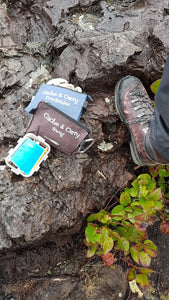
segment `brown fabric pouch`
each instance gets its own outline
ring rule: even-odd
[[[65,114],[59,110],[48,104],[41,101],[38,106],[28,125],[26,132],[41,136],[45,139],[47,143],[61,151],[67,154],[71,154],[80,144],[91,131],[79,122],[73,119]]]

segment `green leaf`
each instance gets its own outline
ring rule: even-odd
[[[120,198],[120,204],[124,205],[125,206],[126,206],[131,203],[130,190],[129,188],[125,188],[125,191],[121,193]]]
[[[123,228],[122,231],[122,235],[126,237],[130,242],[133,242],[141,240],[146,238],[146,233],[142,231],[137,230],[135,227],[130,228],[126,229],[126,230],[123,234]]]
[[[151,91],[155,94],[157,93],[161,80],[162,79],[157,79],[159,80],[154,81],[150,86]]]
[[[159,172],[159,165],[157,166],[151,166],[149,167],[149,171],[151,175],[151,176],[156,177],[158,176]]]
[[[91,248],[87,250],[87,258],[89,258],[95,255],[96,251],[96,248],[92,246],[91,247]]]
[[[111,236],[115,238],[115,240],[121,239],[121,237],[117,232],[113,231],[111,232]]]
[[[148,287],[148,278],[146,274],[138,274],[136,278],[136,283],[140,285],[140,286],[144,288],[147,287]]]
[[[148,196],[147,199],[145,198],[142,197],[140,200],[140,204],[143,208],[144,211],[148,211],[152,208],[154,208],[154,200],[152,200],[148,199]]]
[[[109,237],[109,229],[105,226],[104,226],[100,228],[100,238],[99,243],[103,246],[104,241]]]
[[[130,206],[131,207],[126,207],[124,208],[126,212],[132,212],[132,207]]]
[[[139,191],[139,197],[146,197],[148,193],[148,191],[146,187],[147,186],[142,185],[144,186],[141,185]]]
[[[148,199],[152,199],[153,201],[157,201],[161,199],[162,197],[162,193],[160,188],[158,188],[156,189],[150,193],[147,197]]]
[[[96,252],[97,255],[99,256],[103,254],[103,251],[101,247],[98,247],[97,251]]]
[[[153,250],[156,251],[157,251],[157,247],[152,241],[147,239],[147,240],[144,241],[144,248],[148,248]]]
[[[156,187],[156,181],[154,179],[150,179],[152,180],[147,184],[147,188],[149,192],[153,191]]]
[[[131,207],[134,206],[139,206],[140,203],[138,201],[134,201],[131,203]]]
[[[128,240],[126,239],[127,238],[121,237],[121,239],[117,241],[116,246],[117,249],[121,249],[123,251],[128,252],[129,250],[130,245]]]
[[[155,202],[154,208],[158,211],[161,211],[163,207],[164,206],[162,202],[156,201]]]
[[[139,191],[139,187],[138,178],[136,179],[132,182],[132,186],[133,186],[136,191],[137,189],[137,193]],[[130,191],[131,191],[131,190],[130,189]]]
[[[117,220],[121,220],[124,215],[125,217],[125,213],[124,206],[122,205],[117,205],[116,208],[115,206],[111,212],[112,217],[113,215],[113,219]]]
[[[147,275],[152,273],[156,271],[153,270],[148,268],[139,268],[139,270],[142,274],[146,274]]]
[[[163,177],[169,177],[169,172],[168,172],[164,169],[160,169],[159,171],[159,175]]]
[[[136,188],[131,188],[130,191],[130,196],[134,198],[138,196],[139,188],[138,187]]]
[[[104,241],[103,246],[103,254],[106,254],[112,250],[114,243],[113,239],[110,237],[106,237],[108,238]]]
[[[127,280],[130,281],[134,280],[136,277],[136,271],[134,267],[128,271],[127,276]]]
[[[99,242],[101,237],[101,235],[99,231],[99,227],[91,223],[88,223],[87,228],[86,226],[86,230],[85,232],[87,241],[94,243]]]
[[[101,211],[95,214],[91,214],[88,218],[87,221],[92,222],[96,220],[97,220],[101,223],[105,224],[111,221],[112,218],[109,213],[104,210],[101,210]]]
[[[114,243],[112,242],[117,239],[113,237],[114,233],[114,232],[109,228],[105,226],[104,225],[101,229],[100,227],[100,235],[101,233],[100,241],[99,241],[102,246],[103,246],[105,242],[109,240],[110,237],[113,241],[111,242]]]
[[[139,261],[140,256],[140,252],[136,249],[136,246],[132,246],[131,248],[130,246],[130,252],[131,256],[133,259],[137,264],[140,264],[140,259]]]
[[[151,176],[148,174],[142,174],[138,176],[139,186],[141,185],[145,185],[149,184],[149,183],[151,180]]]
[[[140,208],[135,207],[133,210],[133,212],[129,213],[128,214],[128,219],[129,219],[131,223],[135,223],[135,217],[142,214],[143,212],[144,211]]]
[[[146,267],[150,265],[151,261],[151,258],[146,252],[142,251],[141,250],[139,258],[140,264],[141,264]]]

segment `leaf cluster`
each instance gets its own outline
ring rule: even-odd
[[[120,195],[119,205],[115,206],[110,212],[102,210],[95,214],[90,215],[87,220],[87,227],[86,227],[84,243],[88,248],[87,257],[91,257],[96,254],[101,257],[106,266],[111,266],[116,260],[114,256],[117,250],[125,256],[134,262],[128,264],[132,267],[127,274],[127,278],[129,281],[136,280],[137,284],[144,289],[148,286],[148,274],[154,271],[148,268],[151,263],[151,259],[157,256],[157,247],[152,241],[147,238],[147,227],[155,221],[158,212],[162,210],[164,205],[163,200],[163,196],[161,188],[156,186],[156,180],[149,174],[141,174],[133,181],[130,188],[128,186]]]

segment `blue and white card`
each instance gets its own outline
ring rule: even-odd
[[[74,91],[70,89],[58,86],[51,85],[45,84],[41,84],[41,85],[35,96],[32,99],[30,103],[24,110],[30,114],[33,114],[37,107],[40,101],[43,101],[55,107],[63,112],[67,115],[76,120],[79,121],[87,100],[88,97],[91,101],[92,101],[91,97],[86,94]]]
[[[28,138],[24,140],[24,141],[16,151],[11,156],[11,161],[23,172],[27,175],[29,175],[32,170],[42,155],[44,153],[45,149],[36,143],[36,142],[29,138]]]

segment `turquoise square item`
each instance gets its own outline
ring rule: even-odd
[[[44,151],[44,148],[43,148],[34,141],[31,139],[27,138],[21,145],[14,153],[11,157],[11,161],[23,172],[27,175],[29,175],[29,174],[37,162],[40,158]]]
[[[19,139],[17,145],[9,151],[8,155],[5,160],[6,163],[11,169],[15,174],[24,176],[25,177],[30,177],[34,172],[38,171],[39,168],[42,161],[46,160],[50,151],[50,146],[41,136],[37,136],[31,133],[27,133],[24,137]]]

